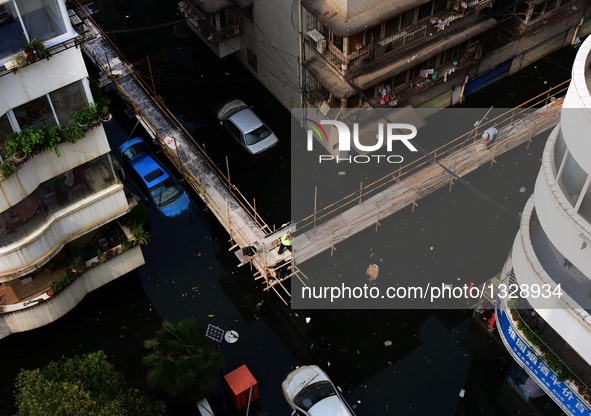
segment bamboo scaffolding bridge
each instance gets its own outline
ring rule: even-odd
[[[496,157],[521,144],[530,141],[538,134],[557,124],[563,99],[554,97],[564,93],[568,86],[566,82],[477,127],[484,130],[488,125],[496,125],[499,130],[498,138],[489,150],[482,149],[481,143],[472,139],[472,130],[388,175],[367,185],[297,222],[277,230],[271,230],[255,209],[209,157],[133,68],[90,16],[87,8],[77,3],[70,12],[70,17],[83,40],[82,45],[83,51],[112,83],[121,97],[128,103],[141,123],[228,233],[230,248],[239,260],[239,267],[249,264],[256,280],[262,281],[265,291],[274,291],[286,305],[291,295],[286,282],[293,277],[306,284],[306,279],[296,266],[327,250],[335,251],[335,245],[358,232],[371,226],[379,227],[380,220],[408,206],[414,211],[419,199],[449,184],[450,190],[454,179],[441,165],[461,177],[487,163],[494,163]],[[288,230],[292,231],[294,252],[285,251],[281,256],[276,249],[276,240]],[[244,256],[242,248],[253,247],[257,250],[252,256]],[[292,272],[276,273],[290,263]],[[531,107],[545,106],[532,113]]]

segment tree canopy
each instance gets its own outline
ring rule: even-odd
[[[137,415],[150,416],[159,416],[164,414],[165,408],[163,403],[153,401],[140,391],[127,386],[123,374],[109,362],[104,352],[100,351],[49,363],[46,367],[29,370],[22,369],[16,378],[16,403],[18,415],[35,416],[60,415],[67,416],[133,416]]]
[[[211,389],[215,381],[215,370],[221,366],[221,355],[214,347],[211,342],[205,335],[205,326],[194,318],[190,318],[174,323],[165,320],[153,338],[144,341],[144,346],[148,351],[142,360],[148,369],[147,376],[147,381],[150,386],[160,389],[173,398],[189,403],[194,402],[204,397]]]

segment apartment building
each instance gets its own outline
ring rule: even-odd
[[[15,332],[31,330],[54,321],[75,307],[87,293],[142,265],[144,261],[140,248],[128,242],[129,229],[119,225],[118,219],[129,211],[134,203],[126,194],[115,169],[104,129],[99,121],[83,128],[74,119],[76,114],[96,113],[87,73],[76,32],[73,28],[64,0],[0,0],[0,334],[0,338]]]
[[[587,39],[579,48],[572,70],[572,79],[561,112],[561,121],[549,136],[543,155],[541,168],[536,180],[534,191],[523,211],[519,230],[513,245],[511,254],[502,271],[504,282],[508,287],[517,288],[512,299],[506,295],[498,298],[496,307],[497,329],[508,351],[530,379],[534,381],[569,415],[591,415],[591,204],[591,143],[587,134],[591,126],[591,39]],[[536,397],[535,390],[523,388],[530,380],[512,380],[526,397]]]
[[[591,33],[591,8],[585,0],[528,0],[520,1],[498,0],[278,0],[268,1],[246,0],[181,0],[190,27],[221,57],[233,54],[288,108],[307,106],[329,108],[378,106],[397,107],[405,106],[444,107],[460,102],[467,96],[502,77],[514,73],[541,58]]]

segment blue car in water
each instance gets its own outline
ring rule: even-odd
[[[138,186],[142,186],[147,193],[151,201],[158,210],[164,215],[168,217],[174,217],[188,210],[190,202],[189,198],[187,194],[176,180],[172,177],[156,158],[147,145],[144,140],[138,137],[125,142],[118,148],[124,160],[129,164],[133,171],[134,175],[139,181]]]

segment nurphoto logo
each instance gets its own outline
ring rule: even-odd
[[[395,143],[401,142],[409,151],[414,152],[418,151],[410,140],[417,136],[417,129],[414,125],[406,123],[378,123],[375,144],[363,144],[360,139],[359,132],[359,123],[353,123],[353,134],[345,122],[334,120],[323,120],[319,122],[306,118],[307,132],[307,151],[313,151],[314,138],[326,147],[329,142],[329,137],[324,126],[328,125],[336,129],[338,136],[338,153],[348,153],[354,148],[358,154],[350,156],[319,155],[319,163],[330,161],[338,163],[346,162],[350,163],[365,164],[371,161],[379,163],[384,161],[388,163],[401,163],[405,160],[402,155],[391,154]],[[375,152],[383,148],[385,143],[387,154],[364,154]]]

